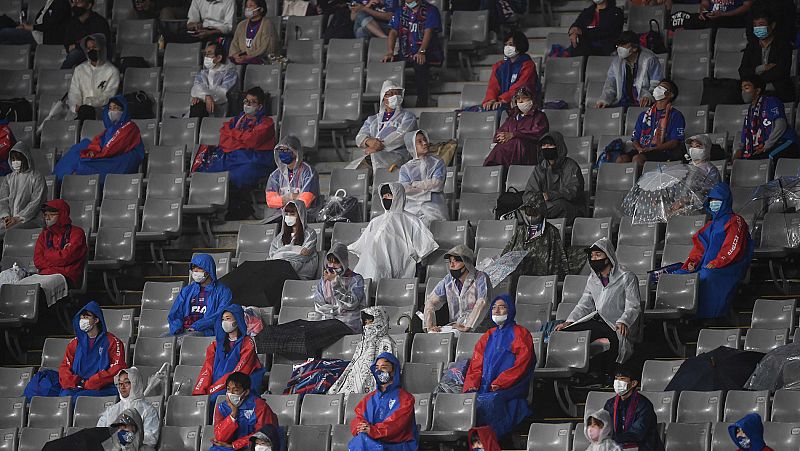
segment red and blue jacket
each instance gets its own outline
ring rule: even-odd
[[[278,427],[278,417],[264,400],[256,396],[252,392],[239,404],[236,420],[231,415],[232,411],[226,402],[220,403],[214,411],[214,438],[219,441],[232,444],[233,449],[243,449],[248,447],[250,437],[267,425]],[[227,450],[232,449],[219,446],[212,446],[209,451]]]

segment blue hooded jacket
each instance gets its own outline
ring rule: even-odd
[[[736,438],[736,430],[740,427],[750,440],[751,445],[748,451],[764,451],[769,449],[766,445],[764,439],[764,430],[761,416],[756,413],[749,413],[741,419],[728,427],[729,434],[734,444],[739,447]]]
[[[209,254],[197,254],[192,259],[191,264],[203,269],[213,281],[205,287],[205,294],[206,308],[204,316],[193,324],[192,328],[196,331],[201,332],[206,336],[214,336],[215,324],[219,322],[219,316],[224,308],[230,305],[232,297],[231,291],[224,285],[217,281],[215,261]],[[200,285],[192,280],[187,286],[183,288],[171,307],[168,317],[170,332],[173,335],[183,332],[183,321],[190,314],[191,300],[199,295]]]
[[[73,373],[87,379],[99,372],[108,368],[110,361],[109,356],[107,351],[109,347],[109,340],[106,334],[107,329],[102,310],[99,304],[95,301],[91,301],[76,313],[73,318],[73,327],[76,333],[76,337],[78,344],[73,362],[71,368]],[[92,349],[97,349],[101,352],[89,352],[89,339],[88,334],[80,329],[80,317],[83,311],[89,311],[99,319],[99,323],[100,333],[98,334]]]

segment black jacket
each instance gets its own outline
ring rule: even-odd
[[[111,44],[111,31],[107,20],[102,16],[94,11],[92,11],[86,21],[82,22],[76,17],[72,17],[66,27],[63,44],[68,48],[71,45],[80,46],[80,41],[91,34],[100,33],[106,36],[106,42]]]
[[[65,26],[69,21],[71,17],[71,6],[69,0],[54,0],[47,10],[42,9],[33,17],[29,18],[29,23],[33,24],[33,29],[43,33],[43,44],[54,45],[63,44]],[[36,20],[41,16],[43,17],[41,24],[36,24]]]
[[[792,60],[792,46],[786,42],[775,38],[771,44],[768,58],[768,62],[777,65],[771,69],[760,73],[761,78],[767,83],[773,85],[775,89],[775,96],[784,102],[791,102],[795,100],[795,94],[793,84],[790,75]],[[739,69],[739,76],[750,76],[756,74],[756,68],[762,64],[762,49],[759,42],[749,42],[743,53]]]
[[[604,408],[611,416],[613,423],[615,418],[618,424],[613,424],[613,440],[618,444],[633,443],[638,444],[639,451],[664,451],[665,449],[659,433],[657,419],[652,403],[648,399],[637,392],[638,400],[635,413],[630,426],[627,431],[623,431],[624,418],[626,409],[631,403],[633,395],[624,402],[620,397],[618,411],[615,417],[614,407],[617,396],[610,398],[605,404]]]
[[[599,22],[596,27],[590,28],[588,26],[594,19],[596,8],[594,4],[584,9],[572,25],[572,27],[579,27],[582,31],[581,40],[592,48],[597,50],[595,54],[610,55],[615,49],[617,40],[623,29],[624,21],[624,15],[623,10],[611,3],[604,9],[599,12]]]

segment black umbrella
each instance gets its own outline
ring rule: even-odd
[[[113,432],[117,428],[103,427],[97,427],[84,429],[59,439],[49,441],[43,446],[42,451],[72,451],[76,450],[93,451],[104,451],[102,443],[110,438]]]
[[[318,356],[323,349],[331,345],[344,336],[353,333],[349,326],[338,320],[331,319],[318,321],[295,320],[287,323],[273,326],[265,326],[264,332],[258,335],[257,344],[259,352],[279,354],[292,359],[300,359]]]
[[[283,285],[286,280],[298,280],[299,278],[289,262],[282,260],[268,260],[266,261],[247,261],[219,279],[219,282],[228,287],[232,292],[234,304],[245,306],[268,307],[280,307]]]
[[[740,390],[752,374],[756,366],[763,357],[763,353],[752,351],[744,351],[722,346],[713,350],[685,360],[667,386],[666,391],[680,391],[687,390],[704,391],[727,390]]]

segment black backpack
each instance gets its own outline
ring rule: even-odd
[[[24,98],[13,98],[9,99],[4,99],[0,100],[0,118],[12,122],[24,122],[33,120],[33,109],[30,101]]]
[[[498,197],[495,209],[495,215],[496,219],[505,219],[504,217],[515,212],[517,210],[523,205],[523,198],[524,192],[512,187]]]
[[[655,20],[651,19],[649,23],[650,30],[647,32],[640,35],[640,45],[647,48],[656,54],[663,54],[668,52],[662,36],[659,22]]]
[[[128,104],[128,109],[131,119],[150,119],[155,117],[154,112],[154,101],[145,91],[138,91],[125,94],[124,96]]]

